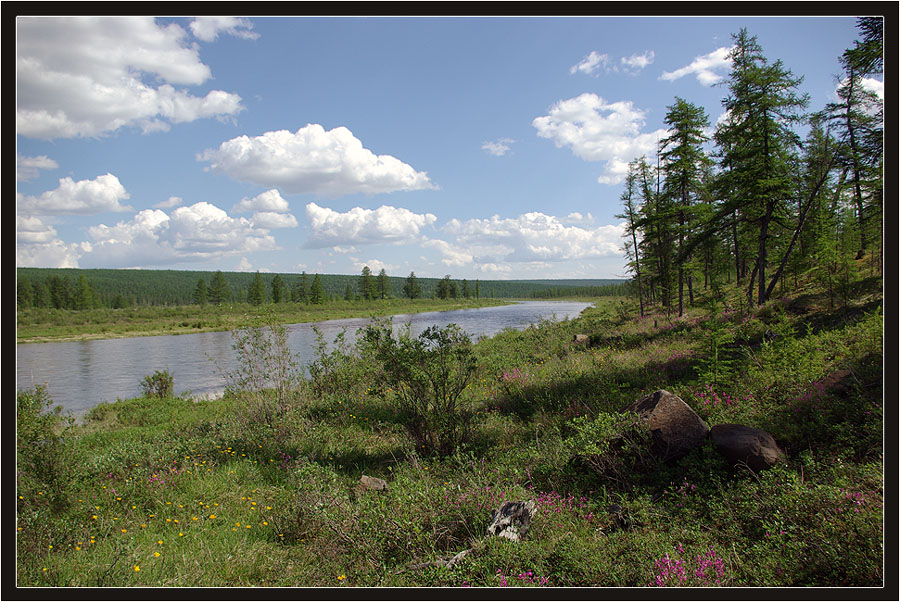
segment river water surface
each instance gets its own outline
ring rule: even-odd
[[[233,368],[234,358],[231,332],[208,332],[192,334],[17,345],[17,388],[28,389],[37,384],[45,384],[55,405],[61,405],[65,413],[78,417],[99,403],[140,396],[140,381],[158,370],[167,370],[173,375],[176,394],[192,394],[199,397],[218,395],[225,387],[224,373]],[[410,323],[411,335],[416,336],[430,326],[458,325],[475,340],[493,335],[507,328],[521,329],[544,320],[562,320],[576,317],[591,304],[582,302],[528,301],[505,306],[399,315],[393,317],[394,328]],[[303,364],[309,364],[314,360],[316,337],[312,326],[317,327],[330,343],[342,330],[348,340],[353,341],[357,330],[370,321],[365,318],[287,325],[289,346]]]

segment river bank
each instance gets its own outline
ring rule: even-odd
[[[17,343],[64,342],[195,333],[230,331],[246,323],[249,317],[264,311],[272,312],[281,323],[306,323],[340,319],[498,306],[509,304],[512,300],[483,298],[479,299],[395,299],[364,301],[334,301],[319,305],[285,303],[254,306],[249,304],[166,306],[154,306],[117,309],[71,310],[30,309],[17,312]]]
[[[17,384],[21,389],[44,383],[56,402],[68,413],[80,415],[98,403],[124,399],[140,394],[139,382],[156,371],[167,371],[174,377],[175,393],[205,396],[221,392],[225,386],[225,375],[233,369],[235,332],[226,330],[182,333],[177,336],[115,337],[92,340],[58,341],[17,345]],[[474,338],[489,336],[505,328],[525,328],[530,324],[555,318],[575,318],[588,306],[589,302],[524,301],[478,307],[474,304],[439,304],[440,311],[427,311],[435,304],[420,304],[414,308],[422,311],[389,314],[397,326],[409,324],[414,336],[429,326],[456,323]],[[357,331],[371,321],[373,313],[311,322],[286,322],[297,315],[286,313],[271,314],[269,318],[285,325],[288,346],[299,366],[307,366],[319,352],[318,332],[329,345],[340,335],[345,344],[353,345]],[[410,304],[396,304],[382,309],[411,309]],[[341,312],[320,312],[318,317],[339,316]],[[248,316],[237,328],[252,324]]]

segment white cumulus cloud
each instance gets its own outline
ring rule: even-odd
[[[16,21],[17,133],[28,137],[44,139],[101,136],[129,126],[141,127],[145,132],[167,130],[174,123],[191,121],[204,118],[232,116],[242,109],[240,96],[215,89],[197,97],[179,86],[198,86],[211,78],[211,70],[200,60],[197,46],[186,42],[187,33],[176,24],[160,25],[151,17],[21,17]]]
[[[22,215],[55,215],[72,214],[87,215],[110,211],[115,212],[132,211],[132,207],[120,205],[120,201],[131,197],[115,175],[106,174],[91,180],[75,181],[68,177],[60,179],[58,188],[45,192],[38,196],[17,195],[17,210]]]
[[[192,21],[189,27],[194,35],[199,39],[206,42],[214,41],[218,37],[219,33],[223,33],[245,39],[256,39],[260,36],[255,32],[251,31],[253,26],[249,20],[235,17],[199,17]]]
[[[382,206],[374,210],[357,207],[343,213],[311,203],[306,205],[306,214],[312,234],[306,245],[309,248],[386,243],[402,243],[416,241],[426,227],[433,225],[437,218],[432,214],[417,214],[406,209],[389,206]]]
[[[476,252],[482,249],[493,249],[493,259],[501,259],[505,262],[554,262],[586,259],[621,254],[622,225],[608,225],[592,228],[568,225],[558,218],[538,212],[529,212],[514,218],[502,218],[496,215],[487,219],[452,220],[444,227],[444,231],[455,236],[456,247],[471,249]],[[504,249],[498,253],[498,247]]]
[[[208,149],[199,155],[197,160],[209,162],[211,168],[226,174],[235,180],[252,182],[267,187],[276,187],[290,194],[313,193],[333,198],[354,193],[376,194],[406,190],[430,189],[435,188],[425,172],[418,172],[409,165],[390,155],[377,155],[367,149],[345,126],[326,131],[320,124],[309,124],[293,132],[286,130],[271,131],[255,137],[241,136],[224,142],[216,149]]]
[[[58,168],[58,164],[53,160],[43,155],[35,157],[25,157],[17,154],[16,159],[16,177],[17,181],[26,181],[34,178],[38,176],[39,170],[46,169],[54,169]]]
[[[721,47],[705,55],[697,57],[688,65],[674,71],[662,73],[660,79],[666,81],[673,81],[689,75],[695,75],[699,83],[705,86],[711,86],[723,79],[724,75],[730,71],[732,64],[730,57],[731,47]]]
[[[22,267],[40,267],[73,268],[78,267],[78,258],[83,251],[90,248],[90,244],[66,244],[58,238],[56,230],[50,225],[46,224],[38,217],[17,215],[16,225],[17,235],[17,242],[16,265]]]
[[[283,198],[277,189],[271,189],[251,198],[244,198],[233,207],[233,212],[253,212],[251,221],[258,227],[269,229],[289,228],[298,226],[296,218],[290,212],[289,202]]]
[[[88,232],[93,241],[90,251],[81,257],[83,266],[130,267],[165,265],[188,261],[217,260],[231,256],[278,248],[276,242],[266,229],[257,227],[248,219],[230,217],[225,211],[207,202],[199,202],[190,206],[178,207],[169,214],[161,210],[142,210],[130,220],[119,222],[111,227],[102,224],[89,228]]]
[[[666,135],[665,129],[642,134],[641,129],[645,122],[645,113],[633,105],[631,101],[608,102],[594,93],[585,93],[577,97],[560,101],[551,107],[548,115],[535,118],[532,123],[540,137],[552,139],[557,147],[569,147],[575,155],[587,161],[605,161],[605,172],[597,179],[602,184],[618,184],[625,178],[628,162],[654,150],[658,140]]]

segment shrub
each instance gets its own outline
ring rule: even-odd
[[[364,340],[375,352],[383,367],[384,386],[392,389],[406,420],[405,425],[417,449],[429,455],[433,454],[448,455],[466,440],[471,414],[460,401],[460,397],[475,373],[477,366],[469,336],[454,323],[442,328],[431,326],[417,338],[411,338],[408,327],[395,338],[392,334],[390,323],[374,322],[365,329]]]
[[[571,424],[576,432],[566,441],[573,454],[603,478],[628,488],[636,472],[643,472],[656,465],[656,459],[652,452],[651,435],[648,427],[637,415],[630,413],[607,413],[601,412],[594,418],[584,416],[573,419]]]
[[[174,391],[174,378],[168,370],[156,370],[153,375],[145,376],[141,384],[142,392],[144,397],[156,397],[160,398],[171,397]]]
[[[265,313],[248,326],[232,332],[233,348],[236,358],[236,367],[225,374],[227,393],[234,396],[243,402],[240,420],[245,427],[251,429],[262,426],[272,429],[278,425],[297,397],[302,380],[302,374],[298,361],[288,345],[286,326],[277,322],[277,317],[271,313]]]
[[[20,489],[39,489],[48,491],[45,499],[49,500],[51,508],[56,511],[64,509],[66,504],[65,493],[66,484],[69,477],[69,471],[66,465],[66,443],[63,435],[65,424],[60,414],[62,407],[58,406],[51,411],[52,401],[45,387],[37,384],[32,390],[18,390],[17,395],[17,479]]]

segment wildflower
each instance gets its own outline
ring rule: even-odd
[[[154,552],[154,556],[157,557],[161,556],[160,555],[160,553],[158,552]]]
[[[137,572],[141,571],[140,570],[140,567],[137,565],[134,566],[134,571]]]

